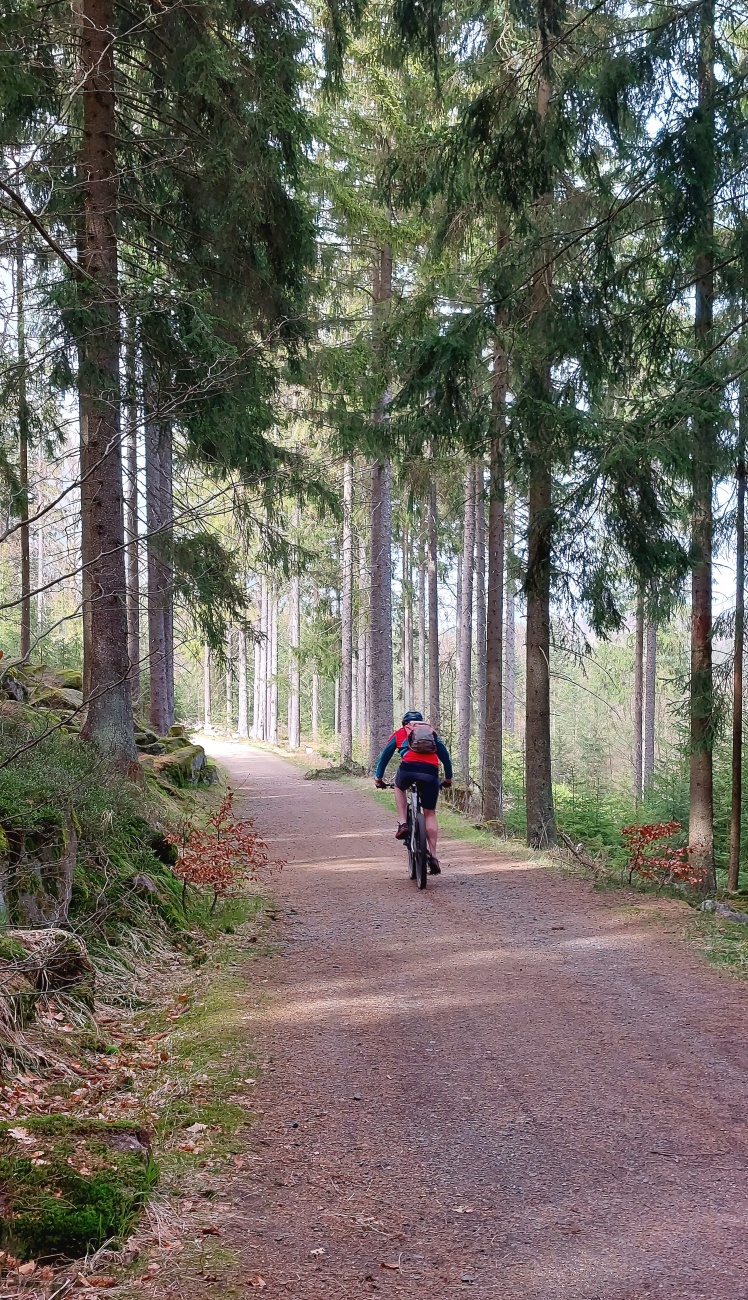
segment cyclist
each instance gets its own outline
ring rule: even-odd
[[[453,773],[450,752],[417,710],[410,710],[403,715],[401,728],[394,732],[380,754],[375,771],[375,784],[381,789],[384,785],[384,773],[397,748],[400,754],[401,762],[395,777],[395,796],[399,822],[396,833],[396,839],[405,839],[407,834],[407,789],[416,781],[421,796],[429,853],[429,870],[431,874],[440,874],[440,868],[437,856],[438,824],[435,810],[440,787],[439,776],[439,763],[443,764],[445,776],[444,786],[451,786]]]

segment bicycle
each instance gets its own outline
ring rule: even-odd
[[[408,831],[405,842],[408,855],[409,879],[416,879],[418,889],[426,889],[428,877],[428,848],[424,815],[417,783],[413,782],[407,792],[407,820]]]
[[[403,842],[408,854],[408,872],[410,880],[416,880],[419,889],[426,889],[429,871],[429,853],[424,816],[417,782],[415,780],[407,791],[406,819],[407,833]],[[393,788],[390,784],[383,784],[382,788]]]

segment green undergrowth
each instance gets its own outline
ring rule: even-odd
[[[214,785],[181,791],[150,779],[137,786],[110,776],[95,749],[74,736],[57,732],[0,770],[0,867],[9,842],[22,840],[30,852],[46,844],[47,861],[63,837],[64,818],[72,816],[78,844],[69,925],[84,941],[95,972],[96,1005],[78,1005],[74,989],[45,994],[31,1026],[2,1047],[6,1082],[36,1076],[29,1099],[0,1130],[0,1243],[9,1260],[75,1258],[127,1237],[159,1174],[167,1187],[192,1176],[196,1168],[235,1159],[242,1147],[237,1131],[251,1120],[251,1083],[257,1064],[248,1060],[241,1018],[247,961],[263,950],[264,902],[247,891],[218,902],[191,887],[183,909],[181,884],[171,871],[176,854],[166,835],[185,818],[204,819],[225,793]],[[23,945],[0,935],[0,963],[23,963]],[[0,761],[18,749],[19,738],[7,724],[0,733]],[[51,1105],[66,1112],[53,1120],[38,1111]],[[22,927],[17,916],[0,919]],[[93,1100],[103,1083],[103,1101]]]
[[[748,979],[748,924],[732,922],[709,914],[697,913],[687,928],[687,937],[706,957],[712,965],[742,979]]]
[[[43,1259],[61,1254],[76,1258],[106,1240],[123,1242],[155,1182],[157,1170],[146,1134],[135,1125],[59,1116],[37,1116],[0,1125],[0,1193],[3,1209],[0,1232],[3,1247],[18,1258]]]

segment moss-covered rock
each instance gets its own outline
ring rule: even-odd
[[[23,1258],[78,1257],[109,1239],[121,1241],[127,1236],[136,1213],[144,1203],[157,1178],[148,1134],[135,1125],[57,1116],[37,1116],[0,1124],[0,1240],[14,1254]]]
[[[148,754],[141,754],[140,761],[144,768],[153,772],[159,779],[166,780],[175,785],[182,786],[210,779],[208,774],[207,761],[204,749],[200,745],[181,746],[173,752],[155,756]]]
[[[53,672],[45,671],[43,675],[43,680],[46,684],[73,690],[82,691],[83,687],[82,671],[73,669],[55,669]]]
[[[43,685],[34,688],[29,698],[32,705],[40,705],[63,713],[81,709],[83,705],[83,695],[82,690],[63,687]]]

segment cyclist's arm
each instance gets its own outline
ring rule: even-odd
[[[379,780],[383,779],[386,769],[396,750],[396,740],[394,734],[383,749],[379,757],[375,771],[375,778]]]
[[[448,750],[442,741],[437,736],[436,743],[436,753],[444,768],[444,772],[446,780],[451,780],[453,776],[451,757]]]

